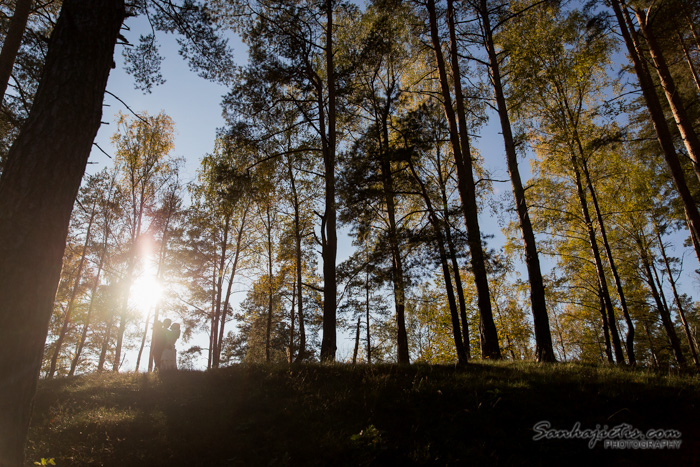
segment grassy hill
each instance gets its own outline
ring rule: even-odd
[[[569,364],[547,365],[503,363],[474,363],[465,368],[422,366],[237,366],[209,372],[176,372],[161,374],[102,374],[41,381],[36,401],[27,452],[28,465],[52,457],[57,465],[156,466],[411,465],[688,465],[700,464],[700,378],[696,376],[666,376],[647,371]],[[681,449],[606,449],[602,439],[591,450],[588,439],[533,439],[535,423],[549,421],[552,429],[571,430],[578,421],[582,430],[626,423],[646,434],[648,429],[672,429],[681,433]]]

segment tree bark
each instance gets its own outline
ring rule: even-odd
[[[337,226],[335,170],[336,154],[336,90],[333,45],[333,0],[325,0],[326,16],[326,44],[325,48],[328,98],[328,126],[326,131],[325,122],[321,121],[319,126],[321,130],[325,173],[325,210],[322,229],[323,237],[322,251],[324,284],[323,295],[323,315],[321,353],[321,362],[334,362],[336,352],[337,288],[336,268],[337,246]],[[318,96],[320,114],[322,118],[325,104],[322,93]]]
[[[619,0],[610,0],[629,54],[632,59],[634,66],[652,123],[655,129],[659,143],[681,199],[683,203],[686,216],[693,240],[700,238],[700,214],[686,181],[683,169],[676,151],[671,133],[667,123],[651,77],[645,63],[642,59],[641,51],[633,29],[628,28],[629,19],[621,7]],[[700,244],[694,240],[695,254],[700,263]]]
[[[668,257],[667,257],[659,229],[657,224],[656,228],[657,240],[659,244],[662,257],[669,279],[676,304],[678,308],[678,313],[684,328],[684,329],[694,363],[696,366],[700,366],[700,363],[697,351],[688,322],[685,315],[685,311],[682,305],[676,286],[676,281],[674,280]]]
[[[678,93],[673,79],[662,51],[656,40],[655,34],[647,21],[647,15],[640,9],[634,10],[642,33],[646,40],[653,63],[656,70],[676,124],[688,154],[692,162],[693,168],[700,181],[700,140],[693,127],[693,122],[688,116],[680,94]]]
[[[493,88],[500,120],[506,155],[508,170],[512,184],[512,190],[518,215],[521,233],[524,245],[525,261],[528,273],[530,288],[530,296],[535,334],[536,346],[535,353],[537,362],[555,362],[549,319],[546,306],[544,282],[542,276],[535,237],[529,216],[525,193],[520,175],[509,115],[501,79],[500,68],[493,39],[488,8],[486,0],[481,0],[479,12],[483,24],[484,42],[488,54]]]
[[[581,178],[578,159],[575,155],[571,155],[571,159],[580,206],[582,214],[589,240],[589,244],[593,257],[597,275],[599,288],[607,313],[607,322],[615,355],[615,359],[618,364],[624,364],[625,362],[615,318],[614,311],[608,288],[607,281],[593,224],[588,207],[588,204]]]
[[[658,312],[660,316],[668,337],[672,349],[677,362],[682,367],[686,365],[686,361],[684,356],[668,310],[664,304],[655,283],[654,276],[646,247],[642,243],[640,239],[636,239],[639,247],[642,264],[647,280],[646,280],[656,304]]]
[[[422,196],[428,212],[428,217],[436,236],[436,242],[443,272],[446,291],[452,324],[453,336],[459,364],[464,364],[468,363],[468,357],[464,349],[464,345],[460,328],[460,320],[457,307],[445,246],[445,242],[440,224],[424,183],[418,174],[412,161],[409,159],[409,166],[413,177],[420,186]]]
[[[0,52],[0,106],[1,108],[12,71],[26,28],[26,26],[31,9],[32,0],[17,0],[12,18]]]
[[[83,269],[87,254],[93,222],[96,214],[96,202],[92,207],[91,216],[87,228],[86,237],[78,267],[68,303],[66,309],[64,321],[57,339],[54,346],[54,352],[50,364],[48,378],[53,378],[56,370],[57,363],[61,348],[71,321],[73,309],[82,277]]]
[[[123,0],[84,1],[65,0],[51,40],[39,87],[28,119],[11,149],[0,182],[0,385],[3,395],[0,401],[0,465],[23,465],[25,441],[55,294],[59,278],[71,212],[101,118],[104,91],[113,61],[114,46],[125,14]]]
[[[629,364],[636,365],[636,359],[634,349],[634,343],[635,327],[630,315],[623,289],[622,282],[615,263],[610,244],[608,240],[602,213],[597,198],[597,194],[592,182],[586,162],[582,155],[581,159],[583,172],[586,179],[586,183],[589,191],[598,223],[600,227],[601,236],[606,254],[614,280],[624,318],[627,326],[627,331],[625,343]],[[582,144],[577,136],[577,141],[580,153],[583,153]]]
[[[438,31],[434,0],[428,0],[426,5],[429,17],[432,45],[435,53],[445,112],[449,125],[450,137],[457,169],[458,188],[464,214],[471,257],[471,264],[477,291],[478,306],[480,314],[479,327],[482,359],[501,359],[498,337],[492,313],[487,273],[478,220],[478,211],[471,156],[464,118],[463,106],[461,114],[459,110],[463,103],[462,99],[457,100],[458,112],[462,128],[458,128],[449,87],[448,79]],[[456,97],[461,97],[459,63],[453,64]],[[451,36],[455,35],[452,15],[448,13],[448,22],[452,23]],[[453,62],[457,56],[455,43],[453,43]],[[448,7],[453,3],[449,0]]]

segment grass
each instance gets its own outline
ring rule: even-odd
[[[572,364],[547,365],[507,363],[474,363],[463,369],[443,366],[350,366],[346,365],[238,366],[207,372],[182,371],[162,374],[101,374],[41,381],[37,395],[27,451],[27,466],[42,459],[55,459],[56,465],[153,466],[416,465],[658,465],[665,464],[694,465],[700,462],[700,377],[696,376],[669,376],[648,371]],[[681,450],[606,450],[601,442],[591,450],[584,439],[533,440],[534,424],[544,419],[554,428],[570,430],[577,421],[583,429],[627,423],[638,429],[674,429],[683,433]]]

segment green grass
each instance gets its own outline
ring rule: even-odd
[[[569,364],[547,365],[504,363],[474,363],[463,369],[443,366],[236,366],[215,371],[154,374],[102,374],[42,381],[37,395],[27,451],[27,464],[53,458],[57,465],[153,466],[416,465],[671,465],[693,465],[700,462],[700,378],[696,376],[669,376],[647,371]],[[628,423],[641,430],[664,428],[682,431],[681,450],[608,450],[601,443],[589,450],[586,439],[533,441],[535,422],[549,420],[553,428],[569,429],[578,421],[583,429]]]

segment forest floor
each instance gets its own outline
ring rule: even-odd
[[[160,374],[108,373],[40,381],[27,450],[27,466],[53,459],[56,465],[154,466],[417,465],[700,465],[700,376],[661,374],[647,370],[573,364],[471,363],[465,368],[420,365],[404,366],[325,365],[263,366],[241,365],[207,372],[179,371]],[[624,449],[609,447],[622,439],[636,440]],[[680,448],[670,448],[671,442],[681,441]]]

